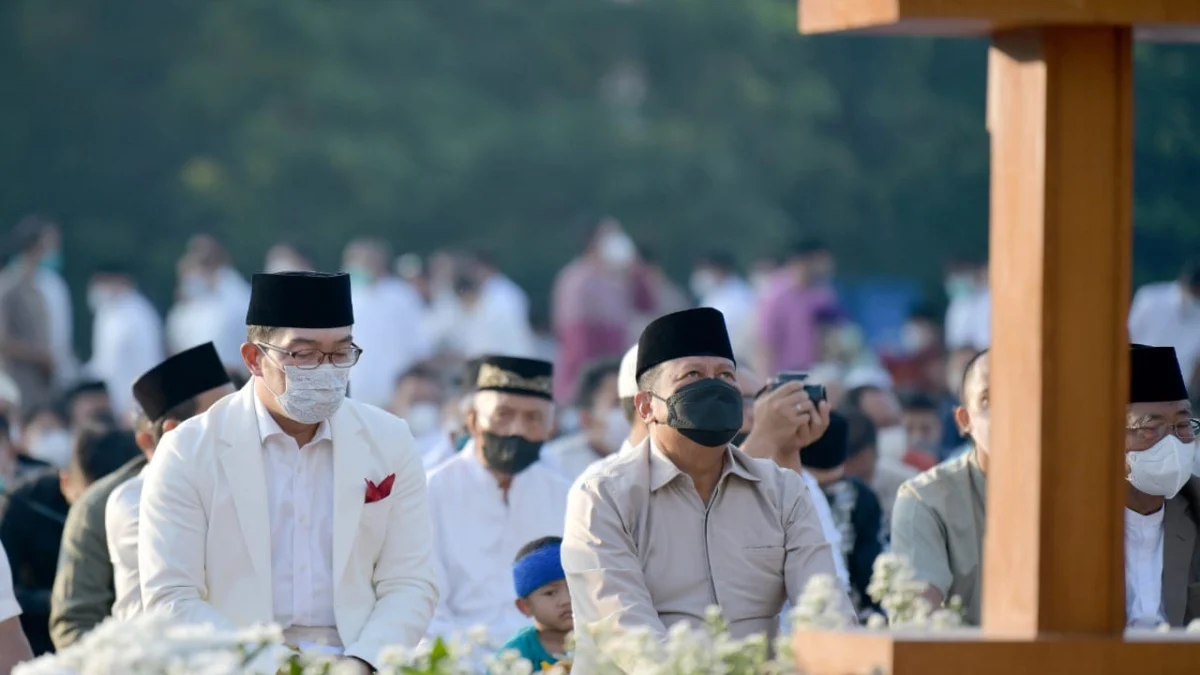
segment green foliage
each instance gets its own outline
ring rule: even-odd
[[[590,216],[615,213],[677,274],[702,250],[731,246],[745,259],[772,252],[803,233],[819,234],[836,246],[847,273],[907,274],[934,283],[948,254],[985,251],[988,186],[984,108],[986,44],[976,41],[797,35],[794,0],[653,0],[493,0],[469,2],[390,2],[130,0],[122,3],[13,0],[0,6],[0,176],[0,219],[9,222],[30,209],[58,213],[66,226],[70,280],[77,290],[98,257],[136,260],[155,301],[169,302],[176,259],[188,234],[203,229],[224,236],[243,270],[257,269],[267,245],[283,238],[306,243],[329,268],[349,235],[384,234],[403,251],[467,244],[486,248],[542,301],[554,274],[577,251]],[[1193,188],[1200,148],[1200,61],[1196,47],[1144,46],[1138,48],[1137,205],[1139,279],[1173,275],[1184,252],[1200,246],[1200,193]]]

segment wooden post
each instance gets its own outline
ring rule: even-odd
[[[994,36],[989,63],[988,125],[992,135],[991,283],[992,311],[991,425],[987,527],[983,572],[983,630],[948,634],[802,631],[794,639],[799,669],[809,675],[850,675],[881,668],[895,675],[998,675],[1031,670],[1056,674],[1193,673],[1200,662],[1200,640],[1123,640],[1125,613],[1122,508],[1125,491],[1122,430],[1128,387],[1127,311],[1130,285],[1132,152],[1131,41],[1136,25],[1152,26],[1157,34],[1195,39],[1200,33],[1200,0],[800,0],[800,23],[803,32],[843,31]]]
[[[1123,423],[1128,387],[1128,344],[1125,320],[1129,299],[1131,247],[1132,86],[1131,27],[1024,28],[995,35],[989,61],[989,127],[992,136],[991,265],[993,348],[991,378],[992,446],[984,569],[983,619],[988,634],[1029,639],[1046,632],[1120,635],[1125,623],[1122,510],[1124,501]]]

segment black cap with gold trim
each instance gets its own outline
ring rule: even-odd
[[[505,393],[532,396],[552,400],[552,364],[546,361],[516,357],[493,355],[487,355],[480,358],[476,386],[476,391],[496,391]]]

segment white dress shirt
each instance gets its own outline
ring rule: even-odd
[[[211,341],[214,345],[222,362],[227,367],[242,367],[240,348],[246,337],[245,318],[247,308],[243,306],[237,314],[231,309],[230,302],[214,292],[208,295],[177,302],[169,311],[166,322],[166,337],[168,352],[175,354]]]
[[[529,316],[529,298],[522,288],[508,277],[496,272],[481,285],[481,299],[483,303],[521,318],[528,322]]]
[[[747,353],[754,347],[754,333],[753,328],[756,303],[756,296],[753,288],[747,281],[735,275],[729,275],[717,284],[700,299],[700,305],[717,309],[724,315],[727,329],[736,354]]]
[[[328,422],[322,422],[313,440],[301,448],[293,438],[285,434],[256,395],[254,402],[263,447],[271,538],[272,592],[275,622],[286,629],[293,626],[319,628],[336,626],[334,611],[333,543],[333,448]]]
[[[522,546],[541,537],[562,536],[569,482],[538,462],[514,477],[506,496],[480,460],[472,442],[428,476],[428,491],[434,534],[434,551],[440,596],[428,634],[430,638],[463,632],[476,625],[488,626],[493,641],[500,645],[531,623],[514,607],[516,598],[511,569],[516,554]]]
[[[2,543],[0,543],[0,622],[20,615],[22,611],[15,597],[12,574],[8,558]]]
[[[1163,548],[1164,534],[1163,522],[1165,507],[1151,514],[1144,515],[1125,509],[1125,564],[1127,627],[1155,627],[1167,621],[1162,605]]]
[[[114,572],[115,601],[112,608],[112,615],[118,619],[125,620],[137,615],[142,610],[138,561],[138,529],[139,505],[144,479],[140,473],[116,487],[109,496],[104,510],[107,545]]]
[[[1155,346],[1170,346],[1175,348],[1182,372],[1189,385],[1200,358],[1200,302],[1186,295],[1178,282],[1168,282],[1143,286],[1135,294],[1130,312],[1128,324],[1131,342]]]
[[[406,282],[397,278],[387,277],[368,284],[356,284],[351,291],[355,312],[354,339],[356,344],[364,350],[359,363],[350,373],[350,394],[355,400],[385,408],[393,396],[397,378],[415,363],[426,357],[430,351],[428,341],[422,326],[425,309],[419,294]]]
[[[105,383],[115,413],[120,417],[137,411],[132,396],[131,386],[137,378],[165,359],[162,321],[157,311],[145,297],[135,290],[128,290],[107,301],[96,310],[94,321],[92,354],[87,371]]]

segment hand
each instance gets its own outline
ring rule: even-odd
[[[742,449],[755,457],[773,459],[786,466],[796,464],[797,451],[820,435],[811,437],[814,417],[820,413],[812,404],[801,383],[793,381],[760,395],[754,403],[754,425]],[[826,412],[825,427],[828,424]]]

